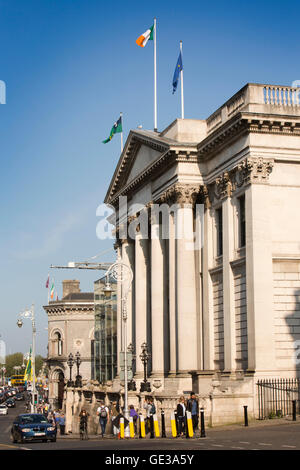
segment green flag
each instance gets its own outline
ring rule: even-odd
[[[105,140],[101,142],[103,143],[107,143],[111,141],[113,136],[117,133],[121,133],[122,131],[122,117],[120,116],[119,118],[114,124],[112,128],[109,137]]]

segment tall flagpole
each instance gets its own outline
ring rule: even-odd
[[[181,118],[184,119],[184,100],[183,83],[183,66],[180,72],[181,84]],[[180,50],[182,63],[183,63],[182,50],[182,41],[180,41]]]
[[[123,114],[124,113],[120,112],[121,122],[122,127],[121,138],[121,154],[123,151]]]
[[[157,73],[156,64],[157,60],[156,55],[156,18],[154,18],[154,64],[154,131],[157,132]]]

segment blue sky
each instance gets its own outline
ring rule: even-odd
[[[29,323],[20,331],[16,326],[16,318],[19,311],[35,302],[38,328],[37,352],[46,355],[47,317],[41,306],[47,302],[46,282],[50,264],[64,264],[71,260],[80,261],[113,247],[112,242],[98,240],[96,236],[96,208],[103,200],[119,155],[120,143],[118,134],[107,146],[100,142],[107,137],[120,111],[124,113],[125,138],[130,128],[141,126],[151,129],[153,125],[153,46],[150,42],[144,50],[135,44],[136,38],[153,24],[153,17],[157,16],[158,66],[158,126],[160,131],[180,115],[179,90],[172,96],[172,78],[179,51],[179,41],[183,40],[183,53],[185,96],[185,117],[204,119],[247,82],[289,85],[300,77],[298,54],[299,4],[295,2],[271,1],[217,1],[211,2],[170,0],[157,2],[78,0],[0,0],[0,80],[6,81],[7,103],[0,106],[0,124],[1,166],[0,178],[1,214],[0,239],[1,271],[0,333],[6,342],[7,352],[28,351],[31,340],[31,328]],[[63,278],[80,278],[82,290],[91,291],[97,274],[84,271],[51,271],[60,297]],[[112,250],[101,258],[107,261],[115,257]]]

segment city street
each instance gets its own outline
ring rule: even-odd
[[[15,416],[24,412],[24,402],[18,402],[15,408],[10,409],[7,416],[0,416],[0,450],[108,450],[107,456],[113,456],[112,451],[121,451],[123,455],[130,456],[130,451],[152,451],[143,453],[143,459],[148,459],[153,452],[166,451],[179,452],[178,455],[188,452],[191,456],[197,450],[196,457],[201,450],[244,450],[248,451],[259,450],[300,450],[300,421],[294,422],[286,420],[279,420],[260,422],[251,425],[247,428],[243,426],[236,426],[207,429],[205,438],[198,437],[191,439],[182,438],[176,439],[171,438],[159,439],[134,439],[122,441],[107,437],[103,439],[99,436],[93,436],[87,441],[81,441],[75,436],[58,437],[56,443],[46,443],[38,442],[19,444],[13,444],[10,438],[11,425]]]

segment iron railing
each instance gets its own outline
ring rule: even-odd
[[[296,378],[297,379],[265,379],[257,381],[258,393],[258,403],[259,419],[263,419],[286,416],[292,414],[293,401],[296,401],[298,413],[299,413],[300,393],[300,379]]]

